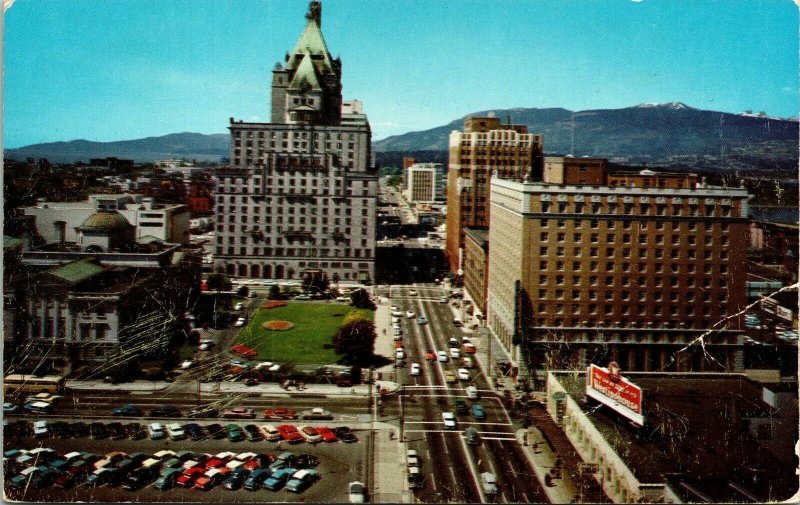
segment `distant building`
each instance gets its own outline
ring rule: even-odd
[[[576,158],[569,156],[561,157],[545,156],[544,163],[543,181],[547,183],[556,184],[581,185],[605,185],[607,182],[608,170],[608,160],[599,158]]]
[[[271,123],[248,123],[230,119],[232,166],[217,171],[216,215],[217,219],[215,269],[232,275],[262,278],[300,278],[304,271],[321,269],[332,279],[374,282],[375,260],[375,236],[378,178],[372,166],[370,125],[359,101],[342,101],[341,60],[330,55],[321,31],[321,3],[312,0],[307,15],[307,25],[294,48],[273,70]]]
[[[690,371],[741,371],[743,342],[741,310],[746,306],[747,191],[742,189],[692,185],[692,178],[642,174],[608,177],[609,183],[624,179],[625,186],[567,185],[492,179],[489,272],[487,303],[488,324],[515,359],[527,363],[541,382],[547,369],[582,369],[589,363],[604,364],[613,359],[629,370]],[[677,181],[673,187],[659,187],[658,180]]]
[[[411,202],[420,203],[435,203],[444,200],[445,170],[442,164],[436,163],[416,163],[405,170],[406,174],[405,179],[408,183],[404,187],[404,193],[407,200]]]
[[[112,171],[116,171],[132,169],[134,165],[134,160],[130,159],[121,159],[114,157],[108,157],[106,158],[98,158],[90,159],[90,166],[107,168]]]
[[[451,271],[458,274],[462,267],[462,258],[464,243],[464,228],[487,228],[490,222],[490,209],[489,205],[490,183],[493,174],[499,178],[522,180],[529,178],[541,180],[543,167],[542,135],[528,133],[525,125],[501,124],[497,117],[471,117],[464,120],[464,132],[452,131],[449,142],[449,163],[447,179],[447,226],[446,251]]]
[[[581,460],[582,470],[597,480],[613,503],[768,503],[789,501],[797,491],[798,481],[795,471],[798,465],[794,442],[798,440],[798,406],[796,383],[792,389],[759,385],[738,374],[682,374],[632,373],[624,377],[641,390],[641,407],[645,425],[639,429],[614,409],[587,397],[586,372],[555,372],[548,373],[546,386],[547,412],[562,428]]]
[[[40,198],[36,206],[24,208],[24,215],[33,219],[39,235],[47,243],[70,243],[81,244],[84,239],[87,246],[93,243],[91,239],[91,226],[87,227],[87,223],[97,212],[108,212],[116,214],[115,220],[119,221],[123,220],[131,228],[135,241],[149,236],[165,242],[189,244],[189,212],[186,206],[178,204],[158,204],[154,199],[135,194],[95,194],[89,196],[88,200],[83,202],[49,202]]]
[[[481,229],[465,228],[465,238],[463,267],[464,275],[464,287],[480,312],[484,315],[486,314],[486,299],[489,275],[488,276],[489,244],[488,240],[489,234],[488,229]]]

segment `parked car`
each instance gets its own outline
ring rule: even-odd
[[[403,360],[405,357],[405,352],[403,348],[398,348],[400,349],[396,349],[395,352],[396,360]]]
[[[334,442],[338,440],[338,438],[334,432],[334,431],[329,428],[325,426],[315,428],[318,434],[321,438],[323,442]]]
[[[412,289],[408,293],[409,296],[417,296],[418,294],[418,292],[417,291]]]
[[[194,466],[194,467],[187,469],[177,478],[176,483],[179,486],[188,488],[192,486],[196,480],[203,476],[206,471],[204,467],[200,466]]]
[[[319,476],[316,470],[310,469],[303,469],[296,472],[286,484],[286,490],[290,492],[301,493],[318,480]]]
[[[264,419],[273,420],[296,419],[299,417],[294,410],[283,407],[277,407],[272,409],[265,409],[264,414]]]
[[[435,360],[436,359],[436,355],[433,350],[426,350],[425,353],[426,360],[431,361]]]
[[[444,373],[445,381],[450,384],[457,382],[457,379],[455,374],[450,370],[445,370]]]
[[[257,442],[263,440],[260,428],[254,424],[248,424],[244,426],[244,430],[248,440],[250,441]]]
[[[461,327],[463,326],[463,322],[458,318],[454,318],[452,321],[452,324],[457,327]]]
[[[485,412],[481,404],[473,404],[471,409],[473,417],[477,420],[484,420],[486,417]]]
[[[412,319],[415,317],[415,313],[413,311],[409,310],[406,313],[406,318],[411,319]]]
[[[107,429],[110,437],[113,440],[120,440],[127,437],[125,430],[121,423],[117,422],[112,422],[107,425]]]
[[[459,343],[457,338],[453,337],[451,337],[448,342],[448,346],[451,348],[458,348],[460,344]]]
[[[449,358],[448,357],[447,353],[444,351],[437,351],[437,358],[439,362],[447,362]]]
[[[243,310],[244,308],[244,304],[243,302],[239,302],[234,305],[234,310],[239,311]]]
[[[234,424],[228,424],[226,427],[227,437],[230,442],[238,442],[244,440],[245,436],[242,430],[238,425]]]
[[[419,363],[412,363],[410,371],[410,375],[413,376],[417,376],[421,375],[421,368]]]
[[[237,327],[243,327],[246,323],[246,318],[242,317],[240,317],[235,321],[234,326]]]
[[[229,476],[224,480],[222,485],[224,489],[229,490],[236,490],[242,487],[244,482],[247,477],[248,471],[242,468],[238,468],[233,470]]]
[[[180,469],[174,468],[170,468],[165,470],[155,482],[154,487],[159,490],[166,490],[172,488],[175,484],[178,478],[182,473]]]
[[[467,444],[472,445],[478,445],[480,442],[479,434],[476,428],[470,425],[465,431],[465,439]]]
[[[270,476],[263,481],[263,487],[268,490],[273,491],[277,491],[281,489],[293,475],[297,473],[296,469],[288,467],[284,467],[274,471]]]
[[[316,428],[309,426],[302,426],[299,430],[304,439],[310,443],[316,443],[321,441],[321,436],[317,432]]]
[[[167,431],[170,439],[175,441],[182,440],[186,439],[186,434],[183,428],[180,424],[176,423],[172,423],[167,425]]]
[[[297,428],[291,425],[281,425],[277,427],[282,439],[283,440],[289,443],[301,443],[304,439],[302,435],[298,432]]]
[[[137,440],[145,438],[147,435],[142,427],[142,425],[138,423],[129,423],[123,427],[128,437],[133,440]],[[73,433],[75,432],[74,425],[73,427]]]
[[[218,410],[209,406],[197,406],[189,410],[187,414],[188,418],[216,418],[219,414]]]
[[[148,430],[149,436],[151,440],[158,440],[166,438],[166,434],[163,425],[160,423],[152,423],[148,425]]]
[[[253,471],[245,480],[243,485],[245,489],[252,491],[260,489],[264,483],[266,478],[267,479],[273,474],[269,468],[258,468]]]
[[[471,379],[470,375],[468,370],[464,368],[459,368],[457,371],[459,380],[466,381],[470,381]]]
[[[466,389],[466,393],[468,398],[471,399],[478,399],[479,397],[479,393],[476,387],[474,386],[468,386]]]
[[[248,419],[255,419],[255,412],[253,408],[235,407],[236,408],[225,410],[223,413],[223,418]]]
[[[420,325],[424,325],[427,324],[427,319],[424,315],[420,315],[417,319],[417,323]]]
[[[3,403],[3,412],[7,414],[10,413],[17,413],[20,411],[20,407],[14,403],[6,402],[7,403]]]
[[[463,347],[464,347],[464,352],[468,354],[476,354],[477,350],[476,346],[470,343],[466,343]]]
[[[172,405],[163,405],[163,406],[155,408],[150,411],[150,417],[164,418],[168,418],[181,417],[181,413],[178,408]]]
[[[108,438],[108,432],[104,424],[100,422],[96,422],[89,425],[90,435],[91,439],[103,439]]]
[[[217,423],[214,423],[206,426],[206,430],[208,431],[209,435],[212,439],[218,440],[226,437],[225,431],[221,425]]]
[[[265,424],[260,427],[261,432],[264,438],[268,441],[275,441],[280,439],[280,433],[274,425],[270,424]]]

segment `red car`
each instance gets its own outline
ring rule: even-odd
[[[216,468],[221,467],[225,465],[225,463],[222,459],[214,457],[211,458],[205,461],[204,465],[206,469]]]
[[[477,350],[475,346],[471,344],[467,343],[468,344],[464,344],[464,349],[465,353],[474,354],[476,354]]]
[[[294,410],[282,407],[277,407],[273,409],[266,409],[264,412],[264,418],[270,420],[295,419],[299,418],[297,414]]]
[[[219,468],[210,470],[196,480],[193,487],[203,491],[211,489],[222,482],[231,472],[229,468]]]
[[[297,429],[297,428],[291,425],[281,425],[276,428],[279,432],[282,439],[283,440],[289,443],[301,443],[304,439]]]
[[[182,475],[178,477],[176,484],[179,486],[188,488],[192,486],[196,480],[203,476],[206,470],[203,466],[196,466],[185,471]]]
[[[426,350],[426,355],[425,353],[426,359],[426,360],[431,361],[435,360],[436,358],[435,353],[431,350]]]
[[[327,427],[322,426],[316,429],[317,433],[321,438],[323,442],[336,442],[338,439],[333,431]]]

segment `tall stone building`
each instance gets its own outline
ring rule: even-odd
[[[446,251],[451,271],[455,273],[463,272],[464,228],[485,228],[489,226],[490,212],[489,205],[490,181],[493,174],[499,178],[522,180],[528,178],[541,179],[543,167],[542,135],[528,133],[525,125],[502,124],[497,117],[471,117],[464,120],[464,132],[452,131],[449,142],[449,161],[447,185],[447,224]]]
[[[359,101],[342,101],[341,60],[330,55],[321,31],[321,2],[313,1],[309,4],[306,27],[295,46],[273,70],[271,123],[254,123],[231,120],[231,167],[219,171],[216,203],[217,225],[215,270],[233,275],[268,278],[297,278],[306,270],[323,270],[332,279],[370,281],[374,280],[375,237],[378,179],[371,163],[371,129]]]

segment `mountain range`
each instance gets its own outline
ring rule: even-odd
[[[782,168],[795,167],[797,163],[798,121],[793,119],[780,119],[747,113],[737,114],[697,109],[678,102],[661,104],[642,104],[628,108],[573,111],[561,108],[522,108],[487,110],[469,114],[464,117],[494,115],[504,122],[527,125],[529,131],[543,135],[545,153],[604,157],[623,163],[671,164],[738,156],[744,165],[753,161],[767,168],[776,164]],[[28,157],[45,158],[58,163],[80,161],[106,157],[131,158],[138,162],[147,162],[169,158],[194,159],[200,161],[217,161],[229,155],[229,135],[223,134],[177,133],[164,136],[113,142],[95,142],[83,140],[37,144],[6,150],[5,157],[20,160]],[[410,132],[373,142],[373,149],[381,165],[394,164],[402,155],[417,151],[424,158],[446,161],[449,132],[463,129],[463,117],[444,125],[422,131]]]

